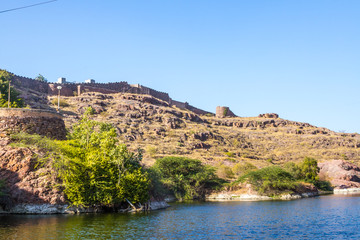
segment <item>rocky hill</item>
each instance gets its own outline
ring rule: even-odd
[[[93,108],[95,120],[111,123],[116,127],[121,141],[127,144],[132,149],[141,148],[145,150],[144,161],[147,165],[151,165],[156,158],[171,155],[180,155],[198,159],[208,164],[215,165],[223,165],[232,167],[238,163],[250,162],[258,167],[284,163],[288,161],[300,161],[307,155],[320,161],[335,159],[348,160],[358,164],[360,157],[360,135],[335,132],[325,128],[320,128],[307,123],[296,122],[279,118],[276,114],[261,114],[257,117],[229,117],[219,118],[212,114],[198,115],[189,110],[183,110],[171,105],[167,102],[148,95],[125,93],[106,94],[96,93],[84,93],[80,96],[68,97],[61,97],[61,112],[64,117],[65,125],[69,128],[79,120],[82,114],[89,106]],[[57,96],[46,97],[38,93],[28,92],[26,99],[28,105],[44,108],[57,108],[51,102],[57,103]]]
[[[78,96],[61,96],[60,109],[66,128],[70,129],[73,125],[78,123],[85,110],[91,107],[93,113],[91,117],[95,120],[112,124],[116,129],[121,142],[125,143],[131,151],[140,148],[145,150],[143,163],[148,166],[152,165],[157,158],[168,156],[183,156],[200,160],[204,163],[216,166],[220,177],[233,181],[239,175],[236,171],[237,166],[247,166],[260,168],[275,165],[282,165],[288,162],[300,162],[306,157],[316,158],[320,163],[320,174],[323,179],[331,181],[332,185],[338,188],[359,187],[359,169],[355,166],[360,164],[360,134],[338,133],[325,128],[320,128],[309,124],[282,119],[276,114],[261,114],[257,117],[237,117],[228,110],[218,109],[217,115],[209,113],[202,115],[188,109],[181,109],[170,103],[150,95],[130,93],[112,93],[86,92]],[[2,131],[2,127],[9,128],[9,120],[0,119],[0,179],[6,179],[7,190],[11,198],[2,197],[0,203],[0,211],[3,206],[16,205],[21,207],[15,211],[19,213],[30,212],[43,212],[50,213],[67,211],[64,205],[66,201],[65,197],[58,185],[50,166],[45,165],[39,170],[37,157],[47,154],[44,150],[18,146],[10,146],[8,137]],[[18,88],[28,107],[40,109],[53,110],[57,109],[57,96],[50,95],[22,87]],[[30,127],[32,133],[42,132],[45,128],[38,124],[24,124],[32,121],[27,118],[19,122],[23,129]],[[63,139],[65,131],[54,130],[51,134],[59,139]],[[44,207],[28,210],[29,206],[40,206]]]

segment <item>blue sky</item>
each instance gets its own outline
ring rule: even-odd
[[[360,1],[303,0],[299,1],[239,0],[235,1],[191,0],[154,1],[150,0],[138,1],[101,1],[91,0],[85,1],[59,0],[55,2],[34,7],[0,14],[2,35],[0,39],[0,68],[28,77],[35,77],[40,73],[53,82],[59,77],[65,77],[70,81],[82,81],[91,77],[99,82],[126,81],[130,83],[139,83],[170,94],[173,99],[187,101],[194,106],[214,112],[217,105],[228,106],[238,116],[256,116],[261,113],[274,112],[286,119],[305,122],[336,131],[360,132],[359,92],[360,88]],[[41,0],[0,0],[0,11],[37,3]]]

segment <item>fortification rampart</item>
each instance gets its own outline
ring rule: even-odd
[[[162,92],[146,87],[139,84],[133,84],[135,85],[130,85],[131,87],[128,92],[139,94],[145,94],[150,95],[156,98],[160,99],[169,103],[170,103],[170,98],[168,94],[169,93]]]
[[[162,100],[181,109],[187,109],[194,112],[194,113],[203,115],[210,113],[192,106],[187,103],[176,101],[170,98],[168,93],[163,92],[159,91],[137,84],[131,85],[124,81],[120,82],[104,83],[53,83],[41,82],[30,78],[14,75],[14,84],[18,87],[32,90],[50,95],[56,95],[59,93],[58,86],[61,86],[60,96],[71,96],[80,95],[84,92],[97,92],[105,94],[116,93],[125,93],[146,94]]]
[[[19,88],[30,89],[34,90],[38,92],[48,94],[49,88],[48,83],[46,82],[42,82],[29,78],[20,76],[13,74],[12,83],[14,85]]]
[[[16,109],[0,108],[0,136],[13,133],[26,132],[32,134],[37,134],[60,140],[66,139],[66,131],[64,122],[61,115],[55,112],[50,111],[46,110],[34,109]]]

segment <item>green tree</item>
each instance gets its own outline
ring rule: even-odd
[[[301,167],[293,162],[287,162],[284,166],[284,170],[288,172],[297,180],[302,180],[304,176],[304,175],[302,171]]]
[[[271,166],[249,172],[241,177],[237,180],[242,182],[246,181],[252,185],[260,194],[265,194],[270,196],[278,194],[284,191],[291,191],[295,190],[298,184],[295,180],[292,175],[280,167],[278,166]]]
[[[193,159],[182,157],[166,157],[155,160],[157,161],[151,169],[159,174],[162,183],[170,190],[174,193],[175,197],[180,200],[185,199],[189,199],[202,198],[208,188],[219,186],[221,182],[216,176],[215,169],[209,166],[202,165],[201,161]]]
[[[9,83],[11,80],[13,76],[12,74],[4,70],[0,70],[0,107],[8,107],[8,101]],[[19,98],[19,94],[11,85],[10,90],[10,107],[15,108],[20,108],[24,106],[24,102],[23,99]]]
[[[41,82],[47,82],[48,81],[43,75],[40,74],[34,79]]]
[[[147,173],[142,170],[140,163],[142,158],[141,151],[137,153],[130,153],[125,145],[118,143],[115,129],[111,125],[90,120],[86,114],[77,126],[75,126],[69,136],[69,140],[58,142],[62,155],[57,161],[57,167],[64,185],[67,198],[75,205],[82,205],[86,206],[95,205],[105,205],[109,206],[123,202],[127,199],[135,203],[142,203],[147,201],[149,197],[149,179]]]
[[[304,180],[310,182],[318,181],[319,179],[318,175],[319,171],[319,169],[317,165],[317,160],[313,158],[305,157],[305,158],[300,166],[303,177]]]

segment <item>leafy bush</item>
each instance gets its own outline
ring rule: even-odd
[[[294,178],[294,179],[301,180],[303,178],[303,174],[301,169],[298,165],[293,162],[287,162],[284,166],[284,170],[290,173]]]
[[[159,176],[162,183],[180,200],[187,199],[194,199],[203,197],[207,189],[219,186],[222,184],[221,180],[217,178],[215,173],[215,169],[209,166],[203,166],[200,160],[191,159],[183,157],[165,157],[156,160],[156,162],[152,168],[152,171],[156,171]]]
[[[146,202],[149,198],[149,179],[148,175],[141,167],[140,163],[142,159],[142,150],[135,153],[129,152],[125,145],[118,143],[115,129],[111,125],[97,122],[90,120],[85,116],[78,125],[74,126],[66,141],[62,141],[52,140],[38,135],[20,134],[13,135],[12,138],[18,145],[29,146],[46,149],[51,153],[51,157],[46,156],[38,161],[42,162],[47,161],[52,164],[62,182],[66,196],[73,205],[92,206],[111,206],[115,204],[122,203],[127,199],[134,203],[141,203]]]
[[[11,80],[13,76],[12,74],[4,70],[0,70],[0,107],[8,107],[8,102],[9,82]],[[13,108],[19,108],[24,107],[24,103],[23,99],[19,98],[19,93],[12,87],[14,86],[10,86],[10,107]]]
[[[320,178],[318,178],[319,169],[317,165],[317,160],[313,158],[305,157],[305,158],[300,166],[303,177],[305,181],[312,182],[316,181]]]
[[[295,190],[295,189],[298,184],[292,176],[292,175],[284,170],[278,166],[272,166],[249,172],[238,179],[242,182],[246,181],[250,183],[254,188],[257,191],[261,194],[265,194],[270,196],[275,195],[281,192],[286,190],[291,191]]]
[[[332,187],[330,182],[328,181],[324,181],[318,180],[314,182],[314,184],[319,190],[328,191],[332,191],[333,189],[333,187]]]
[[[125,145],[121,144],[117,144],[116,131],[111,125],[92,121],[85,117],[79,124],[75,126],[69,136],[70,140],[61,142],[61,151],[65,157],[65,161],[59,162],[60,176],[63,180],[67,197],[75,205],[109,205],[122,202],[127,199],[133,202],[144,202],[148,200],[149,181],[147,173],[142,170],[140,163],[142,156],[142,152],[132,153],[128,151]]]

